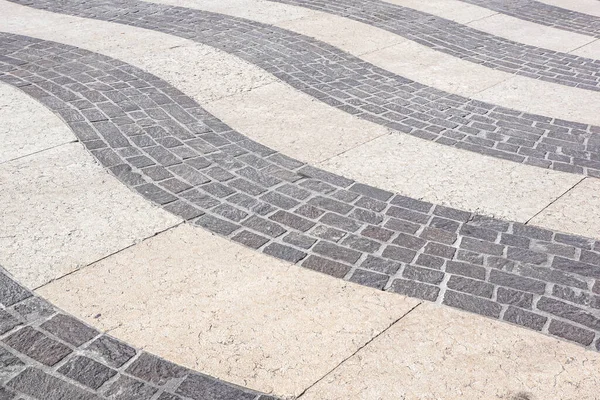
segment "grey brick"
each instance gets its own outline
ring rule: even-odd
[[[492,301],[449,290],[447,290],[442,303],[450,306],[486,316],[497,318],[499,317],[501,309],[500,305]]]
[[[510,223],[493,218],[485,216],[479,215],[472,215],[468,222],[468,224],[472,226],[476,226],[493,230],[499,232],[507,232],[509,228]]]
[[[380,201],[387,201],[393,194],[393,193],[380,189],[367,185],[359,183],[354,183],[349,190],[353,191],[360,194],[376,199]]]
[[[600,319],[596,317],[590,312],[588,312],[580,308],[564,302],[543,296],[537,303],[537,308],[542,311],[545,311],[552,314],[578,323],[596,330],[600,330]]]
[[[391,204],[399,206],[408,209],[416,211],[423,213],[428,213],[431,209],[433,205],[430,203],[399,195],[397,195],[391,200]]]
[[[147,382],[162,386],[174,379],[185,377],[189,371],[182,367],[147,353],[142,353],[126,370],[127,373],[144,381]]]
[[[159,204],[163,205],[177,200],[177,197],[161,189],[154,184],[148,183],[135,188],[138,192],[148,199]]]
[[[390,277],[387,275],[380,274],[373,272],[360,269],[356,269],[352,275],[349,279],[352,282],[371,287],[379,289],[383,289]]]
[[[364,208],[371,210],[375,212],[380,212],[384,210],[387,206],[387,203],[368,197],[361,197],[355,204],[356,206]]]
[[[351,203],[359,197],[359,193],[354,193],[343,189],[339,189],[331,195],[332,197],[336,199],[347,203]]]
[[[53,306],[46,301],[40,298],[36,297],[31,297],[27,299],[14,306],[14,310],[18,314],[20,319],[24,320],[26,322],[32,322],[44,319],[54,314],[56,311]]]
[[[541,253],[536,252],[524,249],[513,247],[508,247],[507,254],[507,258],[513,260],[522,262],[530,264],[539,265],[546,263],[548,259],[547,254]]]
[[[460,275],[481,280],[485,280],[486,272],[485,268],[475,265],[461,262],[451,261],[447,261],[445,271],[449,273],[454,274]]]
[[[366,259],[361,263],[360,267],[364,268],[385,274],[392,275],[396,273],[400,268],[402,264],[389,260],[386,260],[372,255],[368,255]]]
[[[493,293],[493,285],[485,282],[470,279],[455,275],[450,277],[449,281],[447,283],[447,287],[454,290],[471,294],[482,297],[490,298],[491,300]]]
[[[403,233],[399,233],[399,235],[391,242],[397,245],[403,247],[415,250],[421,249],[426,243],[426,241],[420,238]]]
[[[344,264],[313,255],[311,255],[303,261],[302,266],[310,269],[330,275],[339,278],[341,278],[345,276],[351,268]]]
[[[488,254],[495,255],[502,255],[504,250],[504,246],[497,244],[484,241],[467,237],[463,237],[461,240],[460,247],[467,250]]]
[[[294,263],[296,263],[306,257],[306,253],[303,252],[289,246],[282,245],[277,243],[272,243],[263,249],[264,253],[275,257],[281,259]]]
[[[134,349],[127,345],[117,340],[105,335],[103,335],[90,344],[85,350],[87,354],[90,354],[97,358],[98,358],[108,365],[116,368],[120,367],[132,358],[137,353]]]
[[[504,304],[508,304],[516,306],[521,308],[525,308],[530,309],[532,305],[533,299],[533,294],[502,287],[499,287],[497,293],[497,301]]]
[[[352,264],[356,262],[360,258],[361,253],[344,247],[338,246],[332,243],[325,241],[319,241],[312,250],[317,253],[328,257],[333,259],[343,261]]]
[[[559,255],[564,257],[573,258],[575,257],[575,248],[570,246],[560,245],[561,244],[543,242],[537,241],[533,241],[530,246],[530,249],[537,252],[544,253]]]
[[[588,250],[592,250],[591,240],[586,238],[570,235],[560,233],[556,233],[554,239],[557,242],[569,245],[583,249]]]
[[[528,238],[514,235],[506,233],[502,233],[501,239],[500,243],[506,245],[524,248],[529,248],[531,240]]]
[[[337,229],[332,228],[322,225],[317,225],[310,233],[314,236],[331,241],[338,242],[344,237],[346,236],[346,232],[341,231]]]
[[[480,254],[460,249],[460,250],[457,251],[456,255],[456,259],[458,260],[467,262],[472,264],[483,265],[485,260],[484,254]]]
[[[117,373],[117,372],[87,357],[78,356],[70,359],[62,366],[58,370],[58,372],[92,389],[97,389]]]
[[[556,320],[552,320],[549,326],[548,331],[550,334],[587,346],[591,344],[594,338],[594,332],[581,328],[572,325],[561,321]]]
[[[251,400],[255,399],[256,395],[251,393],[247,393],[236,387],[230,386],[223,382],[218,380],[198,375],[191,375],[186,378],[176,390],[176,394],[195,400],[203,400],[207,399],[216,400]]]
[[[318,197],[313,198],[308,201],[308,204],[316,207],[330,211],[336,212],[340,214],[347,214],[353,207],[350,205],[334,200],[326,198],[321,196],[316,196]]]
[[[597,266],[567,259],[561,257],[555,256],[552,265],[553,268],[557,268],[568,272],[594,278],[600,278],[600,266]]]
[[[357,221],[350,218],[344,217],[334,213],[327,213],[321,217],[319,221],[324,224],[338,228],[342,230],[350,232],[355,232],[363,225]]]
[[[307,177],[314,178],[318,179],[336,186],[342,187],[346,187],[350,186],[354,182],[351,180],[331,173],[308,165],[306,165],[297,171],[299,174]]]
[[[489,282],[496,284],[532,293],[541,294],[545,293],[546,283],[528,278],[503,272],[496,270],[491,270]]]
[[[441,217],[456,221],[465,222],[469,220],[471,216],[470,213],[458,210],[443,206],[437,205],[434,209],[434,214]]]
[[[380,224],[383,220],[383,216],[372,211],[367,210],[359,208],[355,208],[350,215],[350,217],[358,220],[364,222],[371,224]]]
[[[483,240],[490,242],[494,242],[498,236],[498,232],[488,229],[481,227],[468,224],[463,224],[459,232],[461,235],[468,236]]]
[[[195,189],[192,189],[181,193],[180,196],[188,201],[193,204],[203,209],[210,209],[221,203],[216,199],[203,192],[201,192]]]
[[[598,253],[585,250],[581,250],[581,255],[579,260],[584,263],[591,264],[598,266],[600,266],[600,254]]]
[[[368,239],[353,235],[349,235],[340,243],[344,245],[358,251],[370,253],[373,253],[377,251],[381,245],[377,242]]]
[[[393,236],[394,232],[387,229],[374,226],[367,226],[361,231],[361,235],[383,242],[387,241]]]
[[[200,185],[206,183],[211,180],[199,172],[194,168],[188,165],[184,164],[180,164],[178,165],[174,165],[168,168],[170,171],[184,180],[194,186]]]
[[[551,231],[531,226],[515,223],[513,226],[513,233],[520,236],[524,236],[532,239],[536,239],[546,241],[551,241],[553,233]]]
[[[386,214],[390,216],[398,218],[404,220],[420,224],[425,224],[429,221],[429,216],[425,214],[402,208],[394,206],[392,206],[387,210]]]
[[[39,327],[53,334],[66,342],[75,346],[79,346],[89,341],[98,335],[100,333],[92,328],[85,325],[74,318],[63,314],[58,314],[43,324]]]
[[[54,377],[38,369],[29,367],[6,385],[11,388],[34,398],[42,400],[62,400],[66,399],[73,400],[100,400],[100,397],[79,388],[63,380]]]
[[[384,257],[403,262],[408,263],[412,261],[416,254],[415,251],[400,247],[389,245],[384,250],[382,254]]]
[[[276,190],[291,197],[299,200],[303,200],[309,197],[310,196],[310,192],[306,190],[300,188],[294,185],[289,184],[285,184],[285,185],[278,187]]]
[[[421,232],[420,237],[426,240],[429,240],[446,244],[452,244],[456,241],[457,237],[456,233],[449,232],[445,230],[436,228],[427,227]]]
[[[210,215],[203,215],[196,220],[195,224],[215,233],[225,236],[229,235],[239,228],[241,226]]]
[[[213,209],[214,213],[226,218],[229,220],[236,222],[240,222],[249,215],[247,213],[241,210],[228,204],[221,204]]]
[[[443,272],[430,269],[426,268],[422,268],[410,265],[405,267],[405,268],[402,274],[403,277],[410,280],[415,280],[428,283],[435,284],[439,284],[443,279],[445,275]]]
[[[257,249],[269,241],[269,239],[251,232],[245,230],[232,237],[232,240],[243,244],[247,246],[252,248]]]
[[[286,196],[273,192],[268,192],[262,196],[261,195],[261,199],[285,210],[288,210],[298,205],[298,201]]]
[[[49,338],[42,333],[28,326],[26,326],[7,337],[3,340],[8,346],[22,353],[39,362],[48,366],[53,366],[65,357],[71,353],[71,350],[66,346],[54,340]]]
[[[237,174],[264,187],[270,187],[276,185],[281,182],[281,180],[268,175],[262,173],[251,167],[247,167],[237,171]]]
[[[456,251],[456,249],[452,247],[437,243],[433,242],[428,242],[424,249],[424,253],[444,258],[452,259]]]
[[[393,218],[390,218],[384,227],[394,231],[398,231],[413,234],[417,232],[420,227],[420,225],[406,221],[401,220]]]
[[[390,291],[411,297],[419,298],[424,300],[433,301],[437,299],[440,290],[438,287],[419,282],[401,279],[395,279],[388,291]]]
[[[535,330],[539,331],[543,328],[548,318],[528,311],[526,311],[515,307],[509,306],[505,313],[503,317],[504,320]]]
[[[243,225],[259,232],[267,235],[273,237],[277,237],[281,235],[287,231],[284,228],[277,224],[257,216],[252,216],[246,220],[242,223]]]
[[[28,291],[2,272],[0,272],[0,303],[6,307],[10,306],[32,296],[30,292]]]
[[[441,258],[433,256],[426,254],[419,254],[416,261],[415,260],[415,264],[427,267],[429,268],[441,270],[441,269],[444,264],[445,260]]]
[[[162,187],[166,189],[170,192],[174,194],[177,194],[185,190],[187,190],[191,188],[192,187],[188,184],[180,180],[175,178],[171,178],[166,180],[159,183]]]
[[[316,239],[310,237],[305,235],[300,234],[296,232],[291,232],[283,238],[283,241],[290,244],[300,248],[307,249],[311,247],[316,241]]]
[[[176,201],[168,204],[164,206],[164,209],[184,219],[185,220],[189,220],[197,217],[204,214],[204,213],[197,208],[181,200]]]
[[[13,316],[7,312],[1,309],[0,310],[0,335],[1,335],[11,330],[17,326],[22,324],[21,323],[20,321],[19,321]]]
[[[308,218],[315,219],[319,217],[325,213],[326,212],[315,207],[307,205],[303,205],[296,210],[296,213],[306,217]]]

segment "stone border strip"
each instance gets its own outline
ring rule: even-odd
[[[63,44],[9,34],[0,34],[0,80],[17,87],[54,111],[72,128],[78,138],[108,171],[141,195],[196,225],[273,256],[327,274],[372,287],[440,303],[517,324],[600,350],[600,241],[560,233],[517,223],[498,220],[401,196],[338,176],[299,162],[244,137],[201,108],[195,101],[155,76],[120,61]]]
[[[502,0],[460,0],[465,2],[495,11],[524,20],[547,26],[553,27],[594,37],[600,38],[600,18],[587,14],[574,11],[532,0],[512,0],[509,2]]]
[[[459,23],[409,8],[377,0],[269,0],[275,2],[304,7],[345,17],[380,28],[436,50],[469,61],[502,71],[558,84],[596,91],[600,90],[597,73],[600,67],[600,61],[520,43],[496,36]]]
[[[94,400],[106,399],[191,400],[216,399],[239,400],[275,400],[275,398],[200,374],[128,345],[102,333],[54,307],[18,284],[0,266],[0,398],[8,400],[15,399],[19,396],[41,400]]]
[[[260,67],[295,88],[327,104],[356,116],[417,137],[499,158],[555,170],[600,177],[600,127],[525,113],[450,94],[416,83],[374,66],[322,42],[278,28],[238,18],[196,10],[130,0],[108,0],[99,5],[86,3],[78,0],[67,3],[44,0],[10,0],[14,2],[46,10],[130,25],[175,35],[211,46],[232,54]]]

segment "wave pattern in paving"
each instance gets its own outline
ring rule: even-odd
[[[90,3],[77,0],[66,3],[57,3],[44,0],[11,0],[14,2],[52,11],[126,24],[167,33],[206,44],[240,57],[264,69],[290,85],[338,109],[398,131],[443,144],[517,162],[568,172],[600,177],[600,127],[529,114],[450,94],[411,81],[374,66],[322,42],[281,29],[233,17],[201,11],[128,0],[112,0]]]
[[[20,88],[60,115],[89,150],[108,170],[143,196],[195,224],[270,255],[353,282],[416,297],[515,323],[589,346],[600,347],[600,242],[520,224],[493,219],[397,195],[308,166],[253,142],[209,114],[187,96],[156,77],[120,61],[66,45],[3,33],[0,37],[0,80]]]
[[[143,351],[135,349],[91,327],[64,313],[19,285],[0,266],[0,398],[8,400],[15,399],[20,395],[41,400],[54,400],[65,399],[74,400],[131,399],[181,400],[188,399],[274,400],[275,398],[225,383],[209,376],[201,375]]]
[[[585,35],[600,38],[600,18],[594,16],[531,0],[460,0],[462,1],[515,17],[520,19]]]
[[[527,45],[498,37],[452,21],[408,8],[376,0],[271,0],[276,2],[305,7],[345,17],[383,29],[441,52],[494,69],[535,79],[596,91],[600,90],[598,72],[600,68],[600,61]]]

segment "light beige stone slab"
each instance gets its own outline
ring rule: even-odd
[[[38,102],[19,90],[6,84],[0,84],[0,164],[5,162],[69,142],[74,141],[75,137],[71,131],[60,119]],[[32,118],[33,114],[37,118]]]
[[[416,198],[461,209],[506,219],[525,222],[581,180],[581,176],[533,167],[481,155],[441,145],[402,134],[392,134],[381,137],[320,164],[322,168],[361,182]]]
[[[277,80],[272,75],[238,58],[208,46],[162,33],[124,25],[51,13],[0,0],[0,11],[10,17],[0,19],[0,30],[37,37],[46,40],[51,40],[75,46],[116,58],[144,69],[179,87],[184,87],[187,94],[194,96],[200,102],[209,101],[250,90]]]
[[[600,3],[596,0],[536,0],[544,3],[553,5],[558,7],[596,16],[600,17]]]
[[[600,354],[512,325],[428,303],[424,303],[410,313],[310,389],[301,399],[306,400],[447,400],[454,399],[477,400],[485,399],[528,400],[560,399],[565,400],[596,400],[600,384]]]
[[[296,396],[415,306],[419,301],[350,283],[280,261],[188,225],[182,225],[43,287],[36,292],[57,306],[129,343],[187,367],[254,389],[287,397]]]
[[[359,119],[325,104],[282,83],[274,83],[245,93],[206,104],[205,108],[233,128],[256,141],[293,157],[309,163],[315,163],[328,159],[389,132],[385,127]]]
[[[600,58],[598,56],[600,53],[600,39],[598,39],[588,44],[574,50],[570,52],[571,54],[587,58]]]
[[[13,274],[20,282],[30,288],[34,288],[131,245],[180,222],[178,218],[153,206],[140,196],[132,192],[114,177],[110,176],[100,167],[80,144],[74,143],[60,146],[0,165],[0,264]]]
[[[600,179],[590,178],[586,178],[576,186],[530,221],[530,224],[541,226],[556,230],[597,239],[600,239]]]
[[[579,89],[551,83],[533,80],[525,77],[513,76],[512,78],[474,95],[470,97],[475,99],[527,112],[573,121],[595,125],[600,125],[600,92]]]
[[[513,74],[495,70],[448,55],[412,41],[406,41],[399,44],[385,48],[381,50],[361,55],[362,59],[379,67],[407,78],[444,91],[465,96],[470,96],[511,78]]]
[[[496,14],[476,21],[468,23],[469,27],[500,37],[529,45],[548,49],[560,52],[568,52],[597,40],[593,37],[542,25],[527,21],[503,14]],[[598,58],[599,54],[591,58]]]
[[[453,0],[429,0],[425,1],[421,0],[383,0],[389,3],[410,8],[460,23],[464,24],[496,14],[497,12],[485,8],[459,1]]]

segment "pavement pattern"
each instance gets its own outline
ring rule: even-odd
[[[0,33],[0,81],[17,88],[46,106],[63,120],[106,171],[146,199],[195,226],[284,261],[368,287],[428,301],[490,317],[600,352],[600,238],[577,236],[524,223],[501,220],[400,195],[316,168],[269,148],[231,128],[170,83],[122,61],[68,45],[20,35]],[[27,0],[14,3],[152,29],[204,43],[249,61],[317,100],[355,116],[416,137],[502,159],[597,178],[600,174],[600,127],[521,112],[446,93],[401,77],[311,38],[267,25],[204,11],[127,0],[51,2]],[[271,397],[199,374],[117,341],[37,298],[2,271],[0,285],[2,312],[2,381],[4,398],[159,399],[267,399]],[[414,11],[374,1],[358,6],[347,3],[342,16],[373,24],[365,15],[389,22],[401,14],[408,20]],[[570,64],[572,76],[598,75],[598,61],[577,58],[581,67]],[[339,3],[304,2],[294,4],[337,13]],[[460,24],[446,24],[445,37],[454,37]],[[589,80],[575,85],[586,90],[597,90]],[[524,45],[523,53],[535,55],[537,50]],[[438,20],[427,16],[429,30]],[[429,33],[420,31],[416,35],[423,39]],[[555,75],[551,80],[566,83]]]

